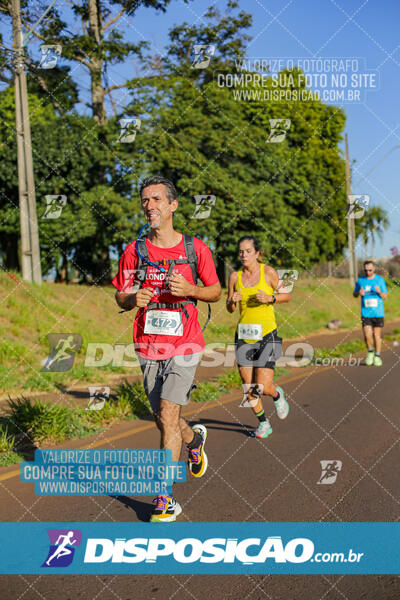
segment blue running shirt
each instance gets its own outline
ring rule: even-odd
[[[359,277],[355,286],[354,292],[359,292],[362,287],[365,291],[365,295],[361,297],[361,317],[377,318],[384,317],[384,307],[382,299],[375,290],[375,286],[379,287],[382,293],[387,293],[387,289],[385,281],[380,275],[375,274],[373,278]]]

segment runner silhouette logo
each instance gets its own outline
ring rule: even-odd
[[[82,538],[82,534],[80,530],[70,529],[51,529],[47,531],[50,542],[50,546],[48,554],[44,562],[41,566],[44,567],[67,567],[72,563],[76,546],[80,546]]]
[[[330,485],[336,482],[338,474],[342,468],[342,461],[338,460],[320,460],[321,468],[321,474],[317,484],[326,484]]]
[[[66,333],[47,334],[47,338],[50,346],[49,356],[41,361],[42,367],[41,371],[61,372],[65,372],[72,368],[75,358],[75,354],[80,351],[82,344],[82,337],[80,334]]]

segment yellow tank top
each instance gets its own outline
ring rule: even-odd
[[[242,294],[242,299],[239,303],[240,316],[238,324],[244,324],[248,325],[261,324],[263,337],[272,331],[277,328],[275,317],[274,309],[273,305],[260,304],[257,300],[255,296],[258,290],[264,290],[267,294],[272,295],[274,290],[271,286],[267,284],[265,277],[264,264],[260,262],[260,277],[257,284],[251,287],[244,287],[242,281],[242,275],[243,271],[239,269],[237,280],[235,287],[235,291],[241,290]],[[248,343],[255,343],[255,339],[251,340],[245,339],[244,341]]]

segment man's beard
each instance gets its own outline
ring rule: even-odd
[[[155,219],[153,220],[148,219],[148,223],[151,229],[157,229],[161,227],[162,222],[162,218],[160,214],[155,214],[155,216],[153,212],[153,214],[155,217]]]

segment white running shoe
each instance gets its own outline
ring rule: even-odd
[[[280,395],[278,399],[279,400],[274,401],[275,410],[278,417],[280,420],[286,419],[289,413],[289,407],[288,403],[285,398],[284,392],[280,386],[276,386],[276,388]]]
[[[254,436],[258,438],[265,438],[269,436],[272,432],[272,428],[268,419],[265,420],[267,421],[260,422],[259,426],[258,427],[254,432]]]

